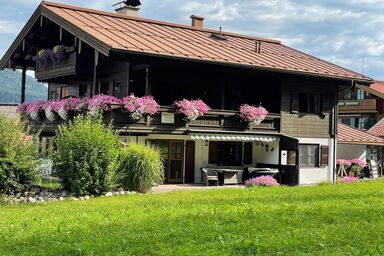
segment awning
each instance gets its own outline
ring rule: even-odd
[[[227,134],[191,134],[191,139],[193,140],[214,141],[237,141],[258,142],[269,142],[278,141],[279,137],[275,136],[259,135],[239,135],[233,134],[235,135]]]

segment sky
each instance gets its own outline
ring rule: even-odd
[[[206,17],[205,27],[217,29],[221,26],[224,31],[236,32],[244,34],[280,40],[286,45],[328,61],[379,80],[384,80],[384,0],[378,0],[224,0],[141,0],[142,4],[140,12],[141,17],[156,19],[190,25],[190,15],[193,14]],[[30,17],[41,1],[37,0],[0,0],[0,56],[2,56]],[[121,0],[52,0],[58,2],[109,11],[113,11],[112,4]]]

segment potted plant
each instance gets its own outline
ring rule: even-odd
[[[52,122],[56,120],[58,115],[57,113],[60,107],[60,103],[57,101],[47,101],[43,107],[45,112],[46,119]]]
[[[44,101],[36,101],[36,102],[29,104],[28,105],[26,109],[27,115],[29,118],[36,122],[40,120],[42,117],[43,116],[42,113],[44,109],[44,105],[47,103]]]
[[[152,116],[156,114],[158,111],[160,106],[159,105],[153,98],[152,96],[139,97],[135,97],[133,93],[131,95],[124,98],[123,98],[122,102],[124,105],[124,109],[130,114],[130,118],[134,121],[136,122],[143,118],[144,116],[148,115]]]
[[[106,111],[110,111],[111,109],[111,105],[116,104],[121,104],[122,102],[121,100],[113,96],[101,94],[99,94],[87,100],[89,115],[94,116],[98,114],[98,113],[102,113]]]
[[[200,117],[205,115],[206,113],[210,111],[210,107],[201,100],[200,99],[194,100],[188,100],[184,99],[179,101],[175,101],[173,105],[176,109],[176,113],[183,115],[184,117],[183,119],[187,122],[189,122],[195,120]]]
[[[258,106],[258,107],[246,104],[244,104],[240,107],[239,111],[238,116],[244,121],[251,125],[260,125],[261,122],[265,119],[268,114],[268,112],[264,107],[260,106]]]
[[[362,160],[358,159],[354,159],[349,162],[351,162],[351,166],[349,170],[349,175],[353,175],[355,177],[359,177],[360,174],[362,169],[366,166],[366,162]]]

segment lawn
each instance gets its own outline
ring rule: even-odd
[[[288,187],[241,189],[228,189],[175,192],[164,194],[140,195],[94,199],[89,201],[67,201],[48,204],[0,206],[0,255],[257,255],[384,255],[384,181],[345,185],[326,185],[314,187]]]

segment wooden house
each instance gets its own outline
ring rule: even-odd
[[[373,81],[369,78],[283,45],[279,41],[204,28],[204,18],[192,15],[192,25],[181,25],[139,17],[135,7],[123,6],[113,13],[43,1],[0,61],[0,69],[8,68],[25,70],[34,70],[38,80],[49,84],[49,99],[60,99],[68,96],[81,97],[103,93],[121,98],[133,93],[137,96],[152,95],[161,106],[159,113],[131,123],[125,112],[118,108],[104,115],[106,119],[111,120],[122,140],[133,141],[155,145],[160,148],[166,163],[166,183],[199,183],[201,179],[200,169],[204,167],[227,166],[242,168],[247,166],[270,167],[279,168],[283,183],[293,185],[335,180],[335,171],[338,93],[340,89],[358,85],[370,85]],[[190,99],[200,98],[213,109],[204,116],[190,122],[183,121],[171,107],[172,103],[183,98]],[[250,126],[241,122],[237,115],[240,105],[245,103],[256,105],[262,104],[270,113],[259,126]],[[34,59],[40,49],[51,49],[56,45],[64,45],[66,49],[66,58],[56,65],[39,65]],[[42,137],[54,136],[57,123],[44,122],[35,126],[42,131]],[[25,95],[24,78],[21,95]]]

